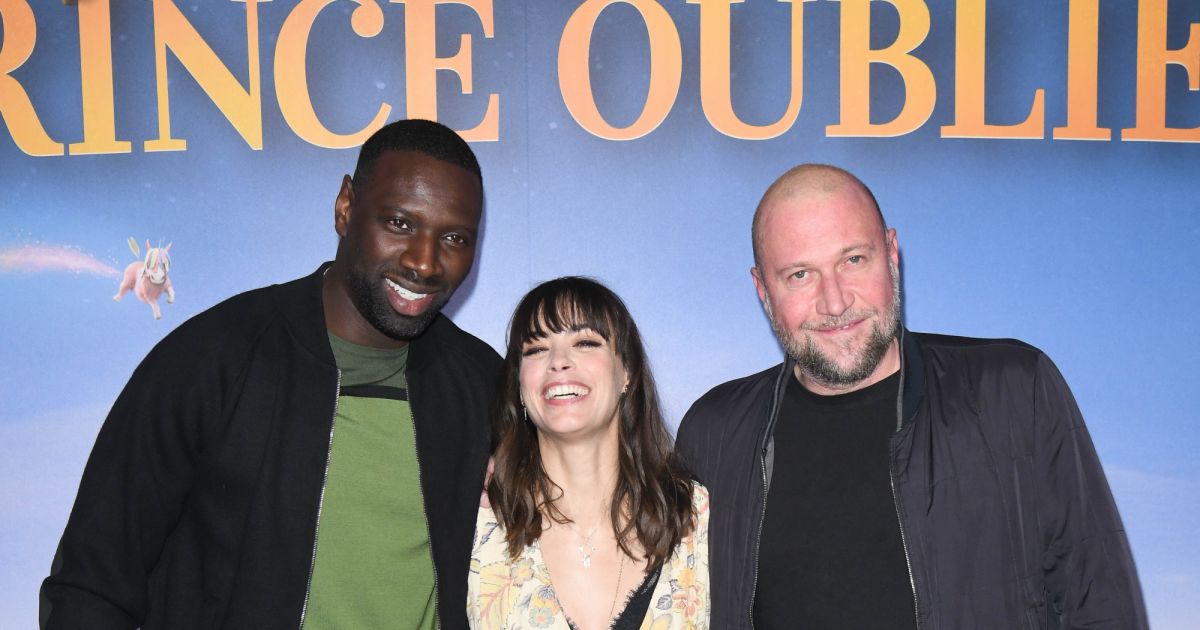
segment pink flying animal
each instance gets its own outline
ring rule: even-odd
[[[130,289],[140,301],[151,306],[155,319],[162,319],[158,301],[160,295],[165,292],[167,296],[167,303],[174,303],[175,293],[168,275],[170,267],[170,259],[169,252],[172,242],[165,247],[152,247],[147,239],[146,244],[147,251],[143,260],[130,263],[125,269],[123,278],[116,295],[113,296],[114,301],[119,301]],[[128,243],[135,256],[141,256],[137,242],[130,236]]]

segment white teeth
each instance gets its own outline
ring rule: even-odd
[[[414,301],[427,297],[430,294],[412,292],[404,288],[398,284],[390,280],[385,278],[386,284],[394,291],[403,298],[407,300]]]
[[[587,388],[580,385],[556,385],[546,389],[543,395],[544,399],[560,399],[577,397],[586,395],[591,391]]]

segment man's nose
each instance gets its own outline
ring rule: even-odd
[[[820,298],[817,305],[818,314],[835,317],[842,315],[854,302],[853,294],[844,288],[840,279],[835,272],[822,279]]]
[[[437,239],[430,235],[415,235],[408,241],[407,246],[400,256],[400,262],[402,266],[415,272],[421,279],[439,275],[441,271],[438,255],[438,244]]]

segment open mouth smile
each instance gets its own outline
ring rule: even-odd
[[[395,281],[385,277],[384,282],[388,289],[387,294],[387,299],[393,309],[399,314],[410,317],[420,316],[426,313],[435,303],[439,295],[436,291],[420,292],[406,288]]]
[[[544,390],[542,395],[544,400],[571,400],[584,397],[590,393],[590,389],[582,385],[574,384],[559,384],[548,387]]]
[[[418,293],[407,289],[392,280],[385,278],[385,282],[390,289],[406,300],[411,301],[420,300],[429,296],[429,293]]]

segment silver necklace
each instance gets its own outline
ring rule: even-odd
[[[615,609],[616,602],[620,593],[620,587],[622,580],[623,572],[623,568],[625,564],[626,554],[618,548],[621,557],[620,560],[616,585],[612,602],[610,606],[609,618],[612,619]]]
[[[592,542],[593,537],[598,530],[599,524],[593,526],[586,536],[581,536],[578,530],[572,521],[567,521],[567,525],[572,532],[576,539],[576,548],[581,558],[582,566],[586,569],[590,569],[592,558],[592,554],[598,550]]]

